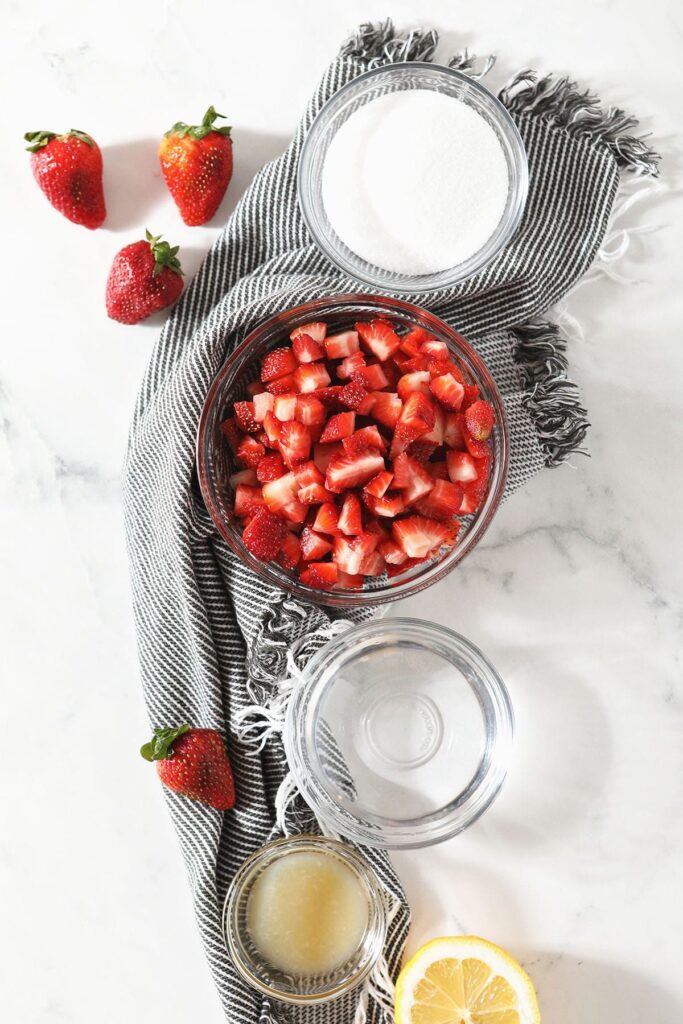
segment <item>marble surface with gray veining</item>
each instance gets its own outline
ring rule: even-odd
[[[490,85],[524,65],[569,72],[640,115],[664,154],[662,190],[636,203],[623,223],[659,229],[633,237],[622,262],[609,264],[628,284],[601,277],[568,297],[564,318],[584,333],[571,341],[572,369],[591,415],[590,457],[537,477],[503,507],[483,543],[449,579],[395,610],[445,623],[471,638],[490,656],[508,684],[517,714],[517,740],[510,778],[493,809],[466,834],[431,850],[395,856],[415,913],[410,949],[436,934],[466,932],[491,937],[525,962],[537,985],[545,1021],[557,1024],[678,1024],[683,1018],[683,884],[682,483],[683,417],[680,92],[681,12],[674,2],[621,0],[583,0],[551,10],[539,0],[452,5],[438,0],[355,0],[327,8],[301,0],[253,5],[120,2],[116,14],[86,3],[4,0],[0,69],[5,101],[2,204],[4,317],[0,346],[0,667],[2,740],[0,782],[0,1000],[2,1018],[15,1024],[106,1024],[162,1018],[168,1024],[218,1024],[222,1017],[194,925],[180,854],[153,773],[136,752],[147,731],[139,683],[120,504],[119,475],[135,391],[163,316],[134,329],[107,321],[102,298],[113,252],[148,228],[179,244],[188,278],[258,167],[282,150],[325,62],[355,23],[390,13],[400,24],[432,23],[442,31],[441,59],[463,46],[502,54]],[[203,228],[184,227],[165,191],[156,162],[157,138],[174,120],[199,118],[211,102],[234,123],[236,173],[215,221]],[[73,226],[51,210],[32,182],[20,135],[28,129],[73,127],[93,132],[103,149],[109,218],[95,234]]]

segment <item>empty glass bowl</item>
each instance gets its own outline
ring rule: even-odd
[[[303,145],[298,168],[298,195],[303,216],[312,237],[331,262],[347,275],[378,290],[396,293],[417,293],[450,287],[470,277],[486,266],[510,240],[522,217],[528,189],[528,172],[525,148],[516,126],[504,106],[481,84],[459,71],[430,63],[408,62],[376,68],[357,77],[336,92],[320,111],[308,132]],[[332,227],[323,202],[323,168],[328,150],[336,133],[355,111],[366,104],[395,91],[416,90],[436,91],[466,103],[488,122],[498,138],[508,169],[508,195],[500,221],[486,243],[470,257],[457,265],[439,272],[420,275],[405,275],[390,271],[366,261],[348,247]],[[406,154],[410,151],[409,125],[406,131]]]
[[[415,848],[431,845],[452,837],[471,825],[492,803],[505,779],[513,732],[513,712],[507,691],[495,668],[475,646],[457,633],[433,623],[407,618],[389,618],[351,628],[326,644],[305,666],[305,679],[290,699],[285,732],[285,745],[290,769],[308,804],[333,832],[363,845],[392,848]]]
[[[312,301],[280,313],[255,329],[227,360],[210,387],[200,418],[197,445],[197,468],[202,497],[217,529],[230,548],[262,579],[308,601],[339,607],[380,604],[412,595],[442,579],[475,547],[487,529],[501,501],[507,476],[509,444],[504,406],[492,376],[479,356],[457,332],[428,311],[400,300],[377,296],[343,295]],[[294,327],[311,321],[325,320],[332,334],[351,328],[356,320],[380,317],[389,317],[401,330],[422,327],[446,343],[468,376],[494,408],[495,424],[491,437],[491,464],[487,492],[476,513],[463,520],[457,541],[452,547],[444,547],[436,556],[393,577],[369,578],[361,590],[320,590],[302,584],[296,573],[283,569],[275,563],[261,561],[249,552],[242,541],[242,525],[233,512],[234,495],[228,479],[236,467],[219,425],[230,414],[234,402],[245,397],[246,384],[257,377],[259,364],[266,352],[289,343],[289,333]]]

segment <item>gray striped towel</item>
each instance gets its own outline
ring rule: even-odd
[[[297,602],[254,577],[217,536],[198,495],[194,473],[195,438],[202,402],[225,357],[260,321],[305,300],[360,290],[357,283],[341,275],[311,242],[297,203],[296,170],[303,139],[315,115],[335,90],[371,66],[402,60],[431,60],[438,40],[433,30],[398,36],[389,23],[362,26],[325,72],[286,152],[259,172],[160,334],[142,383],[134,414],[125,471],[125,510],[144,694],[152,726],[189,723],[218,729],[225,736],[235,774],[238,806],[225,814],[165,791],[185,859],[201,935],[229,1024],[276,1020],[332,1024],[389,1021],[392,980],[399,966],[409,922],[408,906],[386,854],[365,850],[387,891],[390,920],[385,961],[362,991],[307,1011],[270,1005],[240,980],[228,957],[221,930],[221,909],[228,885],[239,863],[279,829],[315,828],[288,779],[280,732],[288,679],[339,625],[333,612]],[[512,440],[508,494],[542,468],[559,464],[581,445],[588,425],[574,385],[567,380],[564,346],[556,326],[535,319],[564,295],[592,263],[604,236],[622,171],[656,175],[657,155],[630,133],[636,122],[618,109],[603,110],[595,98],[566,79],[537,77],[528,71],[518,75],[499,96],[517,123],[528,152],[531,188],[522,224],[509,246],[479,275],[449,290],[406,298],[433,310],[472,341],[491,369],[505,400]],[[452,59],[451,66],[476,75],[476,64],[465,52]],[[371,612],[347,615],[357,621]]]

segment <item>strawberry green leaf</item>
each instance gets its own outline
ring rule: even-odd
[[[164,269],[168,269],[182,276],[183,272],[180,262],[177,257],[179,246],[171,247],[168,242],[161,240],[162,236],[153,236],[146,228],[145,233],[146,239],[149,243],[155,262],[153,273],[154,277],[158,276]]]
[[[34,131],[24,133],[24,140],[32,144],[26,147],[27,151],[32,152],[36,152],[48,144],[53,139],[57,137],[55,133],[47,131]]]
[[[200,141],[212,132],[216,132],[224,136],[229,137],[231,132],[231,126],[216,126],[214,122],[219,118],[225,118],[226,115],[219,114],[211,104],[206,112],[200,125],[189,125],[183,122],[177,122],[165,133],[165,137],[175,134],[180,138],[188,136]]]
[[[184,724],[174,728],[157,728],[154,730],[153,739],[140,748],[140,753],[143,758],[149,761],[161,760],[171,758],[173,755],[172,745],[181,736],[190,731],[190,725]]]

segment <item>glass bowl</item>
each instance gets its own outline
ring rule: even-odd
[[[389,617],[351,628],[326,644],[306,665],[303,682],[293,693],[288,708],[284,738],[289,767],[307,803],[331,831],[357,843],[382,848],[417,848],[436,844],[458,834],[479,818],[498,794],[505,777],[513,738],[513,712],[507,691],[495,668],[472,643],[449,629],[426,621]]]
[[[314,241],[336,267],[349,276],[378,290],[399,293],[417,293],[450,287],[470,277],[486,266],[510,240],[518,225],[524,209],[528,187],[528,171],[526,153],[520,134],[506,109],[483,85],[454,69],[423,62],[406,62],[373,69],[357,77],[337,91],[319,112],[304,140],[298,168],[298,196],[303,217]],[[366,261],[351,250],[333,229],[326,212],[323,200],[323,168],[327,152],[336,133],[358,108],[390,92],[416,89],[431,90],[453,97],[471,106],[493,129],[501,146],[508,169],[508,195],[502,216],[496,229],[479,251],[460,264],[436,273],[410,276],[390,271]]]
[[[410,596],[442,579],[472,550],[485,533],[501,501],[506,481],[509,455],[509,440],[503,402],[491,375],[482,360],[460,335],[430,312],[397,299],[360,295],[344,295],[316,300],[285,311],[256,328],[230,356],[217,375],[208,393],[200,418],[197,443],[197,466],[199,483],[206,507],[219,533],[233,551],[263,580],[305,600],[336,607],[350,607],[380,604]],[[350,328],[356,320],[387,316],[400,328],[422,327],[446,343],[465,371],[494,409],[496,422],[491,437],[491,464],[487,492],[475,514],[463,520],[457,542],[451,548],[443,548],[436,556],[392,578],[378,577],[358,590],[320,590],[302,584],[294,572],[283,569],[274,562],[263,562],[249,552],[242,541],[240,523],[233,513],[233,494],[228,480],[234,469],[231,452],[219,427],[235,402],[246,396],[246,385],[257,376],[258,364],[268,350],[282,345],[294,327],[311,321],[325,320],[333,333]]]
[[[344,995],[362,983],[381,956],[386,934],[386,916],[383,892],[375,874],[364,859],[348,845],[323,836],[299,835],[269,843],[247,859],[237,873],[226,896],[223,912],[223,930],[230,955],[238,971],[250,985],[270,997],[288,1003],[315,1004]],[[367,923],[355,950],[344,963],[323,975],[304,976],[288,973],[271,964],[254,943],[248,927],[249,900],[257,881],[267,869],[292,854],[302,852],[322,852],[332,857],[351,872],[367,902]]]

